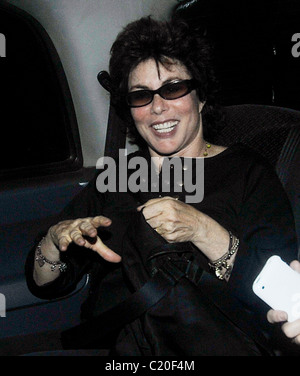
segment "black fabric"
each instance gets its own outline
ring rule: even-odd
[[[198,253],[191,243],[168,243],[148,225],[141,213],[137,213],[134,219],[127,230],[123,245],[123,270],[136,291],[130,298],[101,315],[97,318],[63,333],[62,337],[64,347],[77,346],[82,347],[92,338],[96,339],[97,334],[105,337],[111,332],[139,318],[135,332],[129,337],[120,335],[121,341],[117,340],[114,354],[125,355],[132,352],[134,347],[135,355],[223,355],[263,355],[272,353],[269,349],[265,338],[257,331],[253,320],[245,310],[240,308],[238,302],[226,292],[226,283],[209,283],[209,288],[203,289],[206,285],[201,282],[202,271],[198,257]],[[132,342],[134,335],[139,345],[139,352],[136,352],[136,341]],[[129,325],[127,332],[133,327]],[[197,272],[191,273],[194,268]],[[144,349],[147,342],[148,348]]]
[[[292,211],[287,197],[274,171],[261,157],[241,145],[235,145],[214,157],[205,159],[204,199],[193,206],[211,217],[240,238],[240,246],[228,287],[230,294],[240,301],[244,307],[254,312],[265,314],[268,307],[253,294],[251,285],[267,259],[273,254],[278,254],[288,263],[297,257],[297,248]],[[59,279],[45,286],[37,287],[32,279],[33,259],[29,257],[26,271],[29,287],[33,293],[46,299],[61,295],[73,288],[81,273],[90,272],[92,281],[91,296],[83,306],[83,319],[89,319],[98,315],[126,298],[132,291],[122,273],[121,265],[105,262],[98,255],[75,246],[73,252],[65,252],[68,258],[69,267],[67,272],[62,274]],[[122,240],[132,219],[135,215],[137,206],[160,195],[171,196],[174,192],[162,193],[164,192],[108,193],[101,194],[96,190],[96,177],[89,185],[62,213],[61,218],[77,218],[102,214],[112,218],[112,225],[104,230],[100,230],[99,234],[108,246],[122,255]],[[202,268],[208,270],[206,257],[198,250]],[[139,155],[149,159],[149,155],[143,151],[129,155],[129,159]],[[185,191],[180,198],[185,200]]]
[[[226,125],[214,141],[218,144],[229,146],[240,142],[248,146],[253,150],[267,159],[277,174],[289,198],[294,215],[298,241],[298,255],[300,255],[300,173],[299,165],[300,163],[300,111],[280,107],[252,104],[226,106],[224,109]]]
[[[201,281],[202,269],[198,250],[190,243],[181,243],[169,244],[148,225],[141,214],[138,214],[129,227],[124,239],[123,250],[123,266],[126,275],[136,290],[142,286],[146,286],[149,280],[166,274],[172,277],[169,283],[172,288],[166,291],[166,295],[145,313],[136,327],[142,328],[139,333],[134,334],[141,344],[139,356],[148,354],[164,356],[187,355],[228,355],[261,355],[268,352],[261,352],[256,342],[250,337],[255,336],[255,327],[244,309],[240,310],[236,301],[228,293],[224,283],[219,284],[212,295],[212,289],[205,289]],[[124,347],[124,340],[116,344],[116,353],[123,356],[131,342],[126,338]],[[190,273],[191,265],[196,266],[196,273]],[[234,306],[226,316],[228,304]],[[259,342],[265,344],[266,340],[260,335]],[[241,330],[245,328],[244,321],[249,325],[246,332]],[[145,352],[145,342],[147,342],[149,347]],[[238,323],[242,323],[242,327],[239,327]],[[133,305],[132,310],[136,311]]]

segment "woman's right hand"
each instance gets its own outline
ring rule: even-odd
[[[117,263],[121,261],[121,257],[105,245],[97,234],[97,228],[110,226],[111,222],[109,218],[102,216],[95,216],[97,217],[78,218],[80,219],[62,221],[50,228],[46,237],[46,238],[50,238],[54,245],[62,252],[66,251],[69,245],[73,242],[78,245],[92,250],[96,252],[104,259],[110,262]]]

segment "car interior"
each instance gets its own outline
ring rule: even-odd
[[[24,272],[26,257],[40,236],[53,224],[60,211],[87,185],[94,175],[97,159],[105,155],[116,157],[120,148],[135,149],[126,139],[126,126],[115,112],[105,88],[105,73],[108,69],[109,47],[119,31],[130,21],[149,14],[162,19],[177,14],[203,33],[214,44],[214,58],[220,85],[220,103],[224,109],[226,126],[218,136],[217,143],[227,146],[239,142],[246,144],[268,160],[278,175],[289,197],[294,215],[300,253],[300,58],[292,55],[293,37],[299,31],[300,3],[294,0],[247,0],[241,5],[241,1],[191,0],[140,0],[118,0],[54,1],[40,0],[0,0],[0,52],[1,111],[3,122],[0,174],[0,295],[0,356],[20,355],[61,349],[59,338],[61,332],[80,323],[80,307],[89,294],[89,275],[85,275],[73,293],[65,297],[48,301],[33,296],[27,288]],[[300,355],[300,349],[276,333],[275,345],[279,355]]]

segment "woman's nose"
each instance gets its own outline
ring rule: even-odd
[[[153,100],[151,104],[152,105],[151,109],[153,113],[158,114],[159,114],[167,110],[168,108],[168,101],[162,98],[159,94],[155,94],[153,98]]]

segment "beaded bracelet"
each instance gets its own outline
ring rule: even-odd
[[[52,261],[48,260],[45,256],[42,255],[41,250],[41,246],[44,239],[44,237],[39,243],[36,249],[36,255],[35,259],[40,267],[43,267],[45,263],[50,264],[51,266],[51,271],[55,271],[57,266],[59,270],[61,272],[62,272],[66,271],[67,267],[67,264],[63,262],[59,261]]]
[[[220,258],[208,264],[213,270],[217,278],[221,280],[228,280],[232,271],[234,265],[230,264],[229,266],[228,262],[231,258],[237,251],[239,246],[239,239],[236,237],[229,231],[230,240],[229,245],[228,251]],[[223,269],[225,269],[225,273],[223,275]]]

